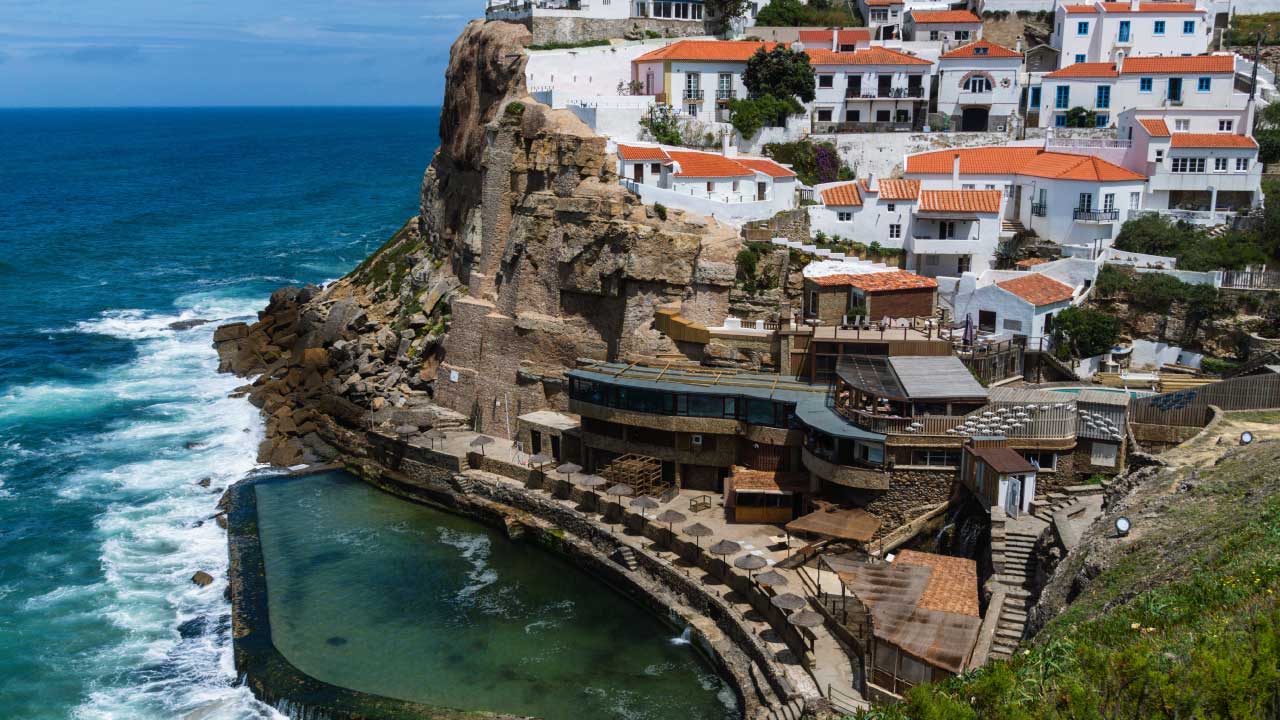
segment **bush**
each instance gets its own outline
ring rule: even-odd
[[[802,113],[804,108],[794,98],[780,99],[770,94],[762,97],[730,100],[729,107],[731,115],[730,121],[736,131],[745,139],[753,137],[763,126],[785,126],[787,116]]]
[[[1096,121],[1097,117],[1097,113],[1077,105],[1066,112],[1066,126],[1070,128],[1093,128],[1097,127]]]
[[[611,44],[609,40],[588,40],[577,42],[554,42],[528,46],[527,49],[535,51],[540,50],[573,49],[577,48],[603,46],[607,46]]]
[[[1120,327],[1119,320],[1110,314],[1086,307],[1069,307],[1054,317],[1054,334],[1060,350],[1067,349],[1072,357],[1079,358],[1093,357],[1109,351],[1118,339]]]
[[[738,280],[745,282],[753,281],[756,275],[759,258],[758,254],[750,249],[744,249],[739,251],[736,257],[737,275]]]
[[[756,18],[756,24],[762,26],[793,27],[854,27],[863,25],[860,19],[842,6],[834,6],[827,0],[811,0],[807,5],[795,0],[774,0],[759,11]]]
[[[1099,271],[1094,284],[1094,294],[1101,298],[1113,298],[1127,292],[1131,287],[1133,280],[1132,274],[1112,265],[1104,265]]]
[[[672,109],[665,105],[654,105],[642,119],[640,124],[651,134],[655,141],[663,144],[676,145],[684,144],[679,124]]]
[[[832,143],[815,143],[807,139],[788,143],[774,143],[766,144],[763,149],[765,155],[780,163],[791,166],[797,174],[799,181],[807,185],[852,178],[852,171],[842,163],[837,149]]]
[[[1139,273],[1133,284],[1132,289],[1132,304],[1139,308],[1166,314],[1171,310],[1173,303],[1182,299],[1185,292],[1186,284],[1172,276],[1157,272]]]
[[[655,203],[653,207],[655,215],[661,220],[663,221],[667,220],[667,208],[663,204],[659,203]]]
[[[1241,363],[1235,360],[1222,358],[1204,357],[1201,363],[1201,371],[1214,375],[1222,375],[1240,366]]]

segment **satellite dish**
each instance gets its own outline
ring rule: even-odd
[[[1127,536],[1131,528],[1130,520],[1126,516],[1121,516],[1115,520],[1114,525],[1118,536],[1122,537]]]
[[[1252,443],[1254,439],[1252,433],[1248,431],[1243,431],[1240,436],[1240,445],[1248,445]]]

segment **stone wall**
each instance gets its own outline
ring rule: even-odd
[[[625,18],[607,19],[580,17],[536,17],[521,22],[532,31],[532,45],[543,45],[551,43],[577,43],[589,41],[615,39],[642,39],[649,33],[656,33],[661,37],[675,38],[684,37],[699,37],[713,34],[713,30],[707,24],[693,21],[653,18]]]

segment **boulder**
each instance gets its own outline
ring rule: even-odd
[[[214,331],[213,342],[216,344],[247,337],[249,334],[249,326],[243,322],[239,322],[221,326]]]
[[[197,571],[191,578],[191,582],[200,587],[206,587],[212,583],[214,579],[211,575],[203,571]]]

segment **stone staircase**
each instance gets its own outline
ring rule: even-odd
[[[1002,220],[1001,234],[1003,234],[1012,236],[1025,231],[1025,228],[1021,222],[1017,220]]]
[[[804,701],[800,698],[794,698],[788,702],[765,707],[761,708],[761,711],[755,716],[760,720],[800,720],[804,713]]]
[[[1031,598],[1031,593],[1024,589],[1009,587],[1005,591],[1005,597],[999,612],[995,636],[992,643],[989,657],[993,659],[1009,659],[1015,652],[1025,633]]]
[[[609,557],[629,571],[636,571],[638,564],[634,552],[630,546],[622,545]]]
[[[475,479],[464,473],[454,474],[451,483],[456,490],[463,494],[474,494],[476,483]]]

